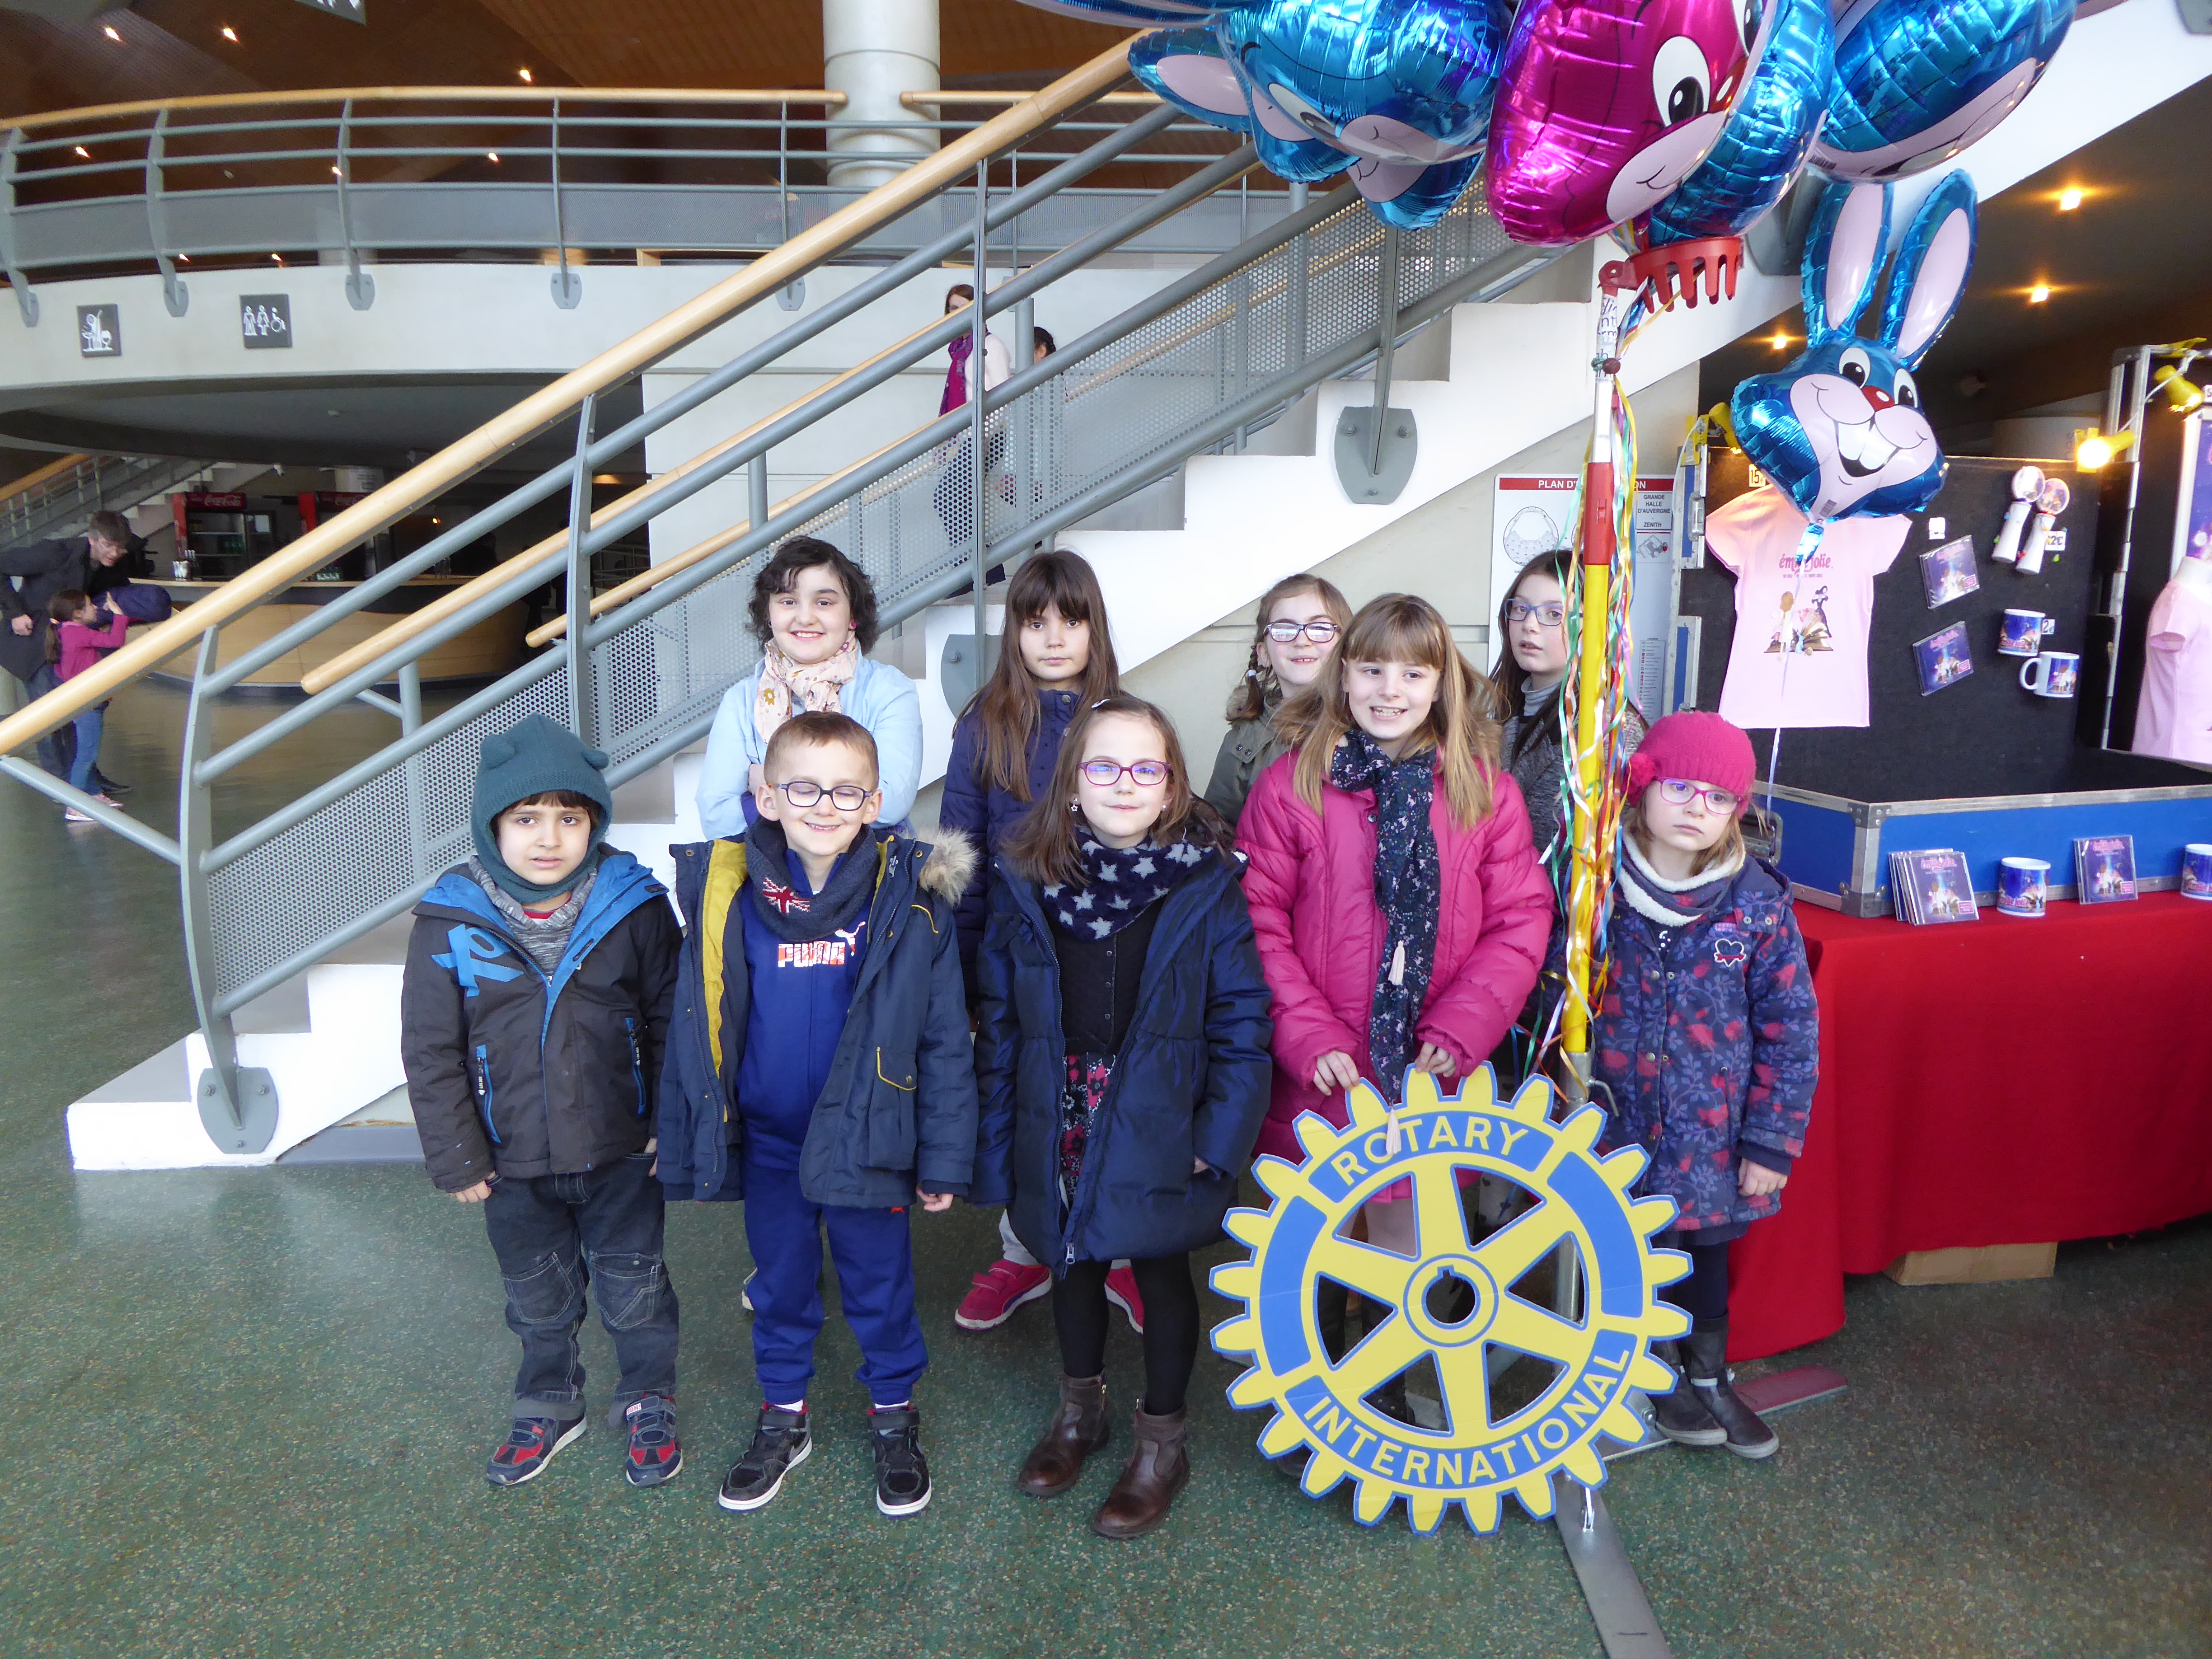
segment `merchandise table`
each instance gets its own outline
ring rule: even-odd
[[[1817,1340],[1844,1325],[1843,1275],[1878,1272],[1905,1251],[2041,1243],[2155,1229],[2212,1208],[2212,904],[2167,892],[2101,906],[2055,902],[2044,919],[2018,920],[1984,908],[1979,921],[1914,928],[1889,918],[1856,919],[1802,902],[1796,907],[1820,1003],[1820,1078],[1807,1145],[1778,1217],[1753,1226],[1731,1252],[1731,1358],[1758,1358]]]

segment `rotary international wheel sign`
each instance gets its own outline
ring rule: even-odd
[[[1261,1157],[1253,1172],[1273,1201],[1267,1210],[1232,1209],[1225,1228],[1252,1255],[1214,1269],[1212,1287],[1244,1309],[1212,1334],[1217,1351],[1253,1362],[1228,1390],[1233,1406],[1275,1410],[1258,1443],[1271,1458],[1309,1447],[1303,1490],[1316,1498],[1347,1478],[1356,1482],[1355,1517],[1372,1526],[1402,1497],[1415,1530],[1431,1533],[1455,1503],[1477,1533],[1494,1531],[1508,1492],[1534,1517],[1552,1515],[1556,1472],[1595,1488],[1607,1479],[1597,1440],[1638,1441],[1643,1427],[1626,1396],[1632,1388],[1664,1391],[1674,1380],[1647,1344],[1685,1333],[1688,1316],[1655,1293],[1687,1272],[1687,1256],[1650,1246],[1675,1214],[1671,1200],[1629,1196],[1647,1159],[1636,1149],[1595,1154],[1604,1113],[1589,1105],[1552,1122],[1550,1085],[1534,1079],[1510,1103],[1499,1103],[1486,1065],[1455,1096],[1442,1096],[1428,1073],[1409,1072],[1394,1133],[1388,1103],[1365,1083],[1351,1091],[1349,1125],[1340,1131],[1312,1112],[1297,1120],[1304,1163]],[[1407,1178],[1417,1206],[1418,1260],[1355,1241],[1344,1230],[1367,1201]],[[1366,1396],[1425,1358],[1433,1363],[1446,1422],[1441,1430],[1410,1425],[1379,1411]],[[1316,1322],[1316,1287],[1331,1279],[1388,1310],[1357,1344],[1332,1362]],[[1499,1177],[1528,1190],[1534,1206],[1473,1243],[1460,1198],[1462,1170]],[[1523,1275],[1570,1240],[1577,1247],[1584,1288],[1577,1321],[1514,1293]],[[1493,1417],[1492,1350],[1534,1356],[1558,1368],[1537,1397]]]

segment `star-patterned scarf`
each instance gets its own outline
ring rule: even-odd
[[[1210,854],[1205,845],[1187,838],[1161,848],[1148,839],[1128,848],[1110,848],[1099,842],[1086,825],[1078,825],[1078,838],[1085,878],[1079,884],[1044,885],[1041,890],[1045,909],[1062,930],[1077,938],[1102,939],[1121,931],[1152,904],[1165,897],[1202,866]]]

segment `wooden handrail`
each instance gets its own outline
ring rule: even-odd
[[[74,453],[64,456],[0,488],[0,502],[5,502],[40,485],[94,459],[89,453]]]
[[[1000,149],[1108,90],[1127,74],[1128,40],[1125,40],[1042,91],[956,140],[530,397],[320,525],[270,557],[144,633],[90,668],[0,722],[0,754],[46,734],[219,628],[502,457],[592,395],[627,379],[715,326],[738,309],[783,288],[814,265],[969,174]]]
[[[958,91],[939,90],[901,93],[899,102],[907,108],[915,109],[951,103],[981,105],[1012,105],[1029,94],[1017,91]],[[1162,101],[1158,94],[1140,91],[1111,92],[1092,101],[1097,104],[1155,106]]]
[[[846,94],[817,89],[603,88],[525,86],[388,86],[181,96],[169,99],[142,100],[0,118],[0,131],[111,119],[130,115],[219,108],[256,108],[324,102],[364,101],[527,101],[558,99],[605,102],[802,103],[842,109],[848,100]]]
[[[315,666],[301,678],[301,688],[312,696],[424,632],[495,587],[505,584],[534,567],[564,563],[568,534],[565,527],[395,622],[370,638]],[[872,356],[621,497],[590,515],[595,527],[617,513],[667,490],[680,479],[907,345],[937,323],[933,320]]]

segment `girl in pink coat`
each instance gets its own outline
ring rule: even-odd
[[[1364,1077],[1395,1103],[1409,1066],[1431,1071],[1444,1088],[1486,1060],[1510,1029],[1536,981],[1553,921],[1552,890],[1535,859],[1528,816],[1516,785],[1496,766],[1497,732],[1475,678],[1437,611],[1420,598],[1393,594],[1373,599],[1350,623],[1334,672],[1278,714],[1278,730],[1292,748],[1260,775],[1238,825],[1238,846],[1250,860],[1244,887],[1273,1001],[1274,1071],[1270,1108],[1255,1150],[1298,1162],[1304,1156],[1291,1127],[1300,1111],[1316,1110],[1340,1127],[1346,1121],[1346,1091]],[[1418,1256],[1410,1182],[1398,1182],[1364,1210],[1370,1243]]]

